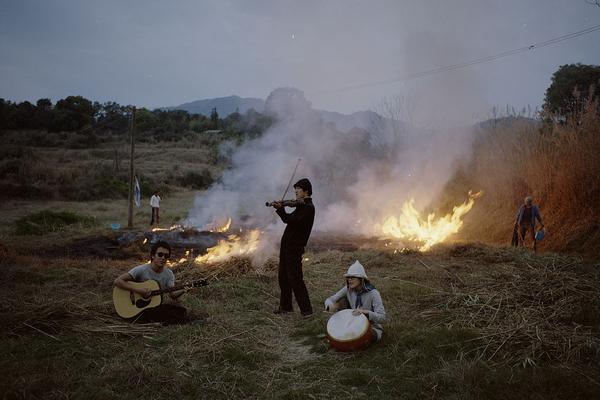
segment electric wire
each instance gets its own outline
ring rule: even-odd
[[[414,73],[395,78],[376,81],[353,85],[331,90],[323,90],[311,93],[311,95],[317,94],[339,92],[354,90],[374,86],[408,81],[468,67],[477,64],[492,62],[498,59],[526,52],[549,46],[575,38],[595,32],[600,30],[600,25],[596,25],[591,27],[537,43],[492,55],[454,64],[448,65]]]

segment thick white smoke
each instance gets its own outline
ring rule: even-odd
[[[418,129],[395,118],[385,118],[367,112],[361,125],[367,129],[338,130],[334,124],[324,122],[318,111],[313,110],[301,91],[289,88],[281,88],[273,91],[266,100],[265,111],[275,117],[276,122],[262,137],[245,142],[232,155],[232,168],[224,173],[219,182],[197,198],[186,223],[199,228],[233,217],[234,224],[259,227],[272,235],[270,242],[276,244],[284,226],[271,208],[265,207],[265,202],[280,199],[298,159],[302,159],[294,180],[309,178],[313,185],[313,199],[316,209],[315,230],[365,234],[370,235],[379,234],[379,226],[387,216],[395,215],[406,200],[415,198],[417,207],[422,209],[430,205],[452,174],[454,162],[465,155],[470,143],[470,132],[465,129],[430,130]],[[287,198],[293,198],[293,189],[289,190]]]

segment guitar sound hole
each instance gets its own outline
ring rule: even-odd
[[[138,299],[136,302],[136,306],[139,308],[143,308],[150,304],[151,300]]]

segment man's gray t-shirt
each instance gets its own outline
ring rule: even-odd
[[[174,286],[175,279],[173,273],[171,269],[165,267],[161,273],[158,273],[153,270],[151,262],[146,264],[138,265],[130,270],[129,273],[133,278],[134,282],[143,282],[149,280],[154,280],[158,282],[161,289],[169,288]]]

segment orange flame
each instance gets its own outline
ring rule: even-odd
[[[475,194],[469,193],[469,199],[459,206],[455,206],[452,212],[440,218],[436,219],[434,213],[429,214],[426,220],[422,219],[420,213],[414,208],[414,198],[406,202],[402,207],[401,214],[398,218],[391,216],[386,219],[382,226],[382,230],[384,234],[397,238],[423,243],[419,248],[420,251],[427,251],[435,244],[444,242],[449,236],[459,231],[462,226],[463,222],[461,218],[472,209],[476,199],[482,195],[482,191]]]
[[[215,246],[207,249],[207,253],[201,256],[196,257],[195,261],[198,263],[213,263],[227,260],[232,257],[236,257],[249,255],[255,252],[258,248],[260,236],[260,231],[255,229],[250,231],[249,233],[242,238],[242,237],[233,234],[228,236],[228,240],[222,240]]]
[[[152,232],[172,231],[173,230],[180,229],[180,230],[184,228],[180,225],[174,225],[169,228],[154,228],[153,227]]]

